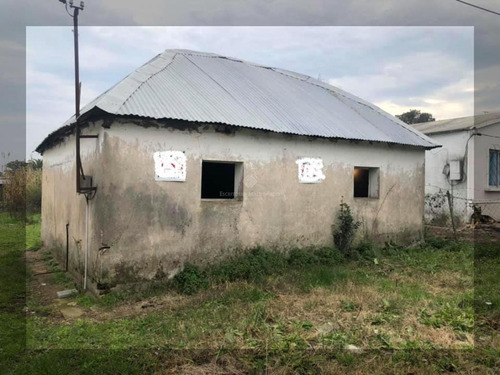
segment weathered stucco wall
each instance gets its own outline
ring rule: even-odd
[[[44,152],[43,158],[44,162],[42,181],[42,224],[41,233],[43,245],[46,249],[51,249],[63,268],[66,260],[66,224],[69,224],[69,269],[76,277],[83,275],[85,242],[85,235],[86,205],[84,196],[76,194],[75,141],[75,137],[71,136],[61,143]],[[96,163],[100,163],[99,156],[99,139],[86,139],[81,141],[81,152],[85,173],[89,175],[95,175],[96,171],[95,167]],[[99,134],[100,126],[93,126],[83,130],[81,134]]]
[[[245,130],[237,130],[229,134],[216,131],[208,125],[197,130],[175,130],[171,128],[157,128],[155,123],[141,123],[150,127],[138,126],[124,120],[99,130],[99,137],[87,159],[88,169],[98,187],[97,195],[90,203],[90,275],[93,282],[102,284],[173,275],[186,260],[201,262],[212,261],[224,254],[261,245],[268,248],[283,249],[299,246],[332,245],[332,229],[342,196],[351,207],[355,216],[363,222],[362,234],[383,238],[405,234],[406,239],[419,238],[423,228],[424,194],[424,150],[408,147],[316,139]],[[67,220],[73,228],[80,228],[76,238],[84,238],[85,202],[74,193],[74,169],[51,166],[44,172],[43,235],[45,243],[59,245],[65,237],[64,226]],[[201,160],[234,161],[243,162],[244,175],[243,200],[201,200]],[[153,152],[167,150],[183,150],[187,157],[187,176],[185,182],[155,181]],[[380,198],[353,198],[353,166],[380,167]],[[296,160],[303,157],[323,158],[325,180],[318,184],[299,184]],[[44,156],[50,166],[64,156],[72,158],[67,151],[70,141],[47,152]]]

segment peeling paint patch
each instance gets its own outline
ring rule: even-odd
[[[325,179],[325,176],[323,172],[323,162],[321,158],[301,158],[296,161],[298,168],[298,177],[300,183],[319,183]]]
[[[183,151],[160,151],[154,153],[155,171],[155,181],[180,181],[182,182],[186,180],[186,157]]]

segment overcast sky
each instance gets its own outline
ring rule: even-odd
[[[168,48],[180,48],[216,53],[307,74],[348,91],[379,106],[394,115],[415,108],[432,113],[437,119],[473,115],[474,66],[473,27],[83,27],[80,31],[80,59],[82,90],[82,106],[157,54]],[[27,157],[47,134],[55,130],[74,113],[74,95],[72,27],[29,27],[26,34],[27,130]]]
[[[182,0],[108,0],[104,1],[86,0],[80,20],[83,26],[115,26],[180,25],[184,26],[261,25],[317,26],[321,25],[344,26],[474,26],[475,112],[500,110],[500,17],[465,5],[453,0],[349,0]],[[268,63],[320,77],[379,104],[393,113],[397,113],[400,105],[434,109],[438,101],[446,99],[449,113],[460,110],[452,103],[464,102],[459,97],[467,82],[462,68],[468,64],[465,50],[470,44],[466,36],[461,36],[454,42],[444,36],[436,39],[434,49],[432,37],[413,38],[412,48],[420,52],[420,60],[412,59],[409,47],[405,50],[401,31],[386,33],[382,39],[371,40],[369,30],[359,44],[336,49],[335,43],[340,38],[332,36],[322,41],[322,35],[302,36],[297,40],[286,38],[288,31],[276,42],[284,51],[254,55],[255,49],[245,50],[245,43],[270,48],[271,41],[260,35],[261,43],[250,42],[248,37],[240,40],[226,33],[225,40],[212,40],[192,31],[192,47],[232,55],[263,63]],[[33,0],[26,2],[15,0],[1,0],[0,5],[0,152],[11,153],[10,159],[21,158],[34,146],[35,140],[25,148],[26,110],[26,26],[71,26],[71,20],[58,0]],[[142,40],[138,46],[134,36],[132,49],[120,50],[118,46],[128,42],[124,36],[102,40],[82,29],[82,40],[88,51],[103,46],[89,43],[96,37],[106,46],[106,54],[93,57],[82,73],[84,100],[104,89],[121,78],[126,73],[162,50],[184,39],[165,36],[159,39]],[[44,72],[37,80],[49,79],[63,84],[71,74],[72,61],[68,61],[60,71],[32,60],[32,73],[40,71]],[[71,58],[71,32],[61,30],[61,35],[47,34],[56,38],[44,41],[46,46],[60,45],[61,51],[52,50],[54,60],[66,61]],[[433,76],[444,91],[441,95],[435,87],[417,87],[406,103],[402,102],[403,91],[409,88],[411,78],[402,71],[403,66],[413,71],[414,78],[421,74],[426,76],[425,82],[429,82]],[[127,51],[127,56],[111,68],[96,69],[100,59],[112,62],[114,44],[118,47],[114,55]],[[67,108],[55,107],[50,126],[57,127],[55,122],[73,112],[70,103]],[[477,5],[500,11],[499,0],[469,0]],[[438,71],[427,71],[422,61],[431,64],[439,60],[443,63]],[[336,53],[336,59],[327,59],[319,52],[309,52],[315,48]],[[450,85],[448,70],[460,73],[460,79],[455,79],[457,86]],[[72,82],[68,81],[67,95],[60,91],[58,95],[64,97],[70,95]],[[389,82],[385,91],[376,87],[378,82]],[[441,109],[434,114],[443,118],[447,113]],[[352,36],[348,34],[341,38],[345,44]],[[306,67],[304,57],[314,57]],[[49,99],[53,90],[42,92]],[[30,110],[41,104],[30,102]],[[299,48],[302,42],[307,43],[307,49]],[[422,98],[428,101],[416,106]],[[447,45],[442,51],[437,45]],[[104,77],[95,79],[101,71]],[[45,37],[41,30],[39,40]],[[299,49],[302,55],[293,55]],[[387,47],[394,42],[396,48]],[[425,57],[425,49],[431,52]],[[0,158],[0,165],[6,159]]]

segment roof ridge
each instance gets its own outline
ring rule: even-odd
[[[123,102],[118,109],[121,109],[130,99],[134,94],[136,92],[147,82],[153,77],[155,76],[166,69],[166,68],[172,64],[178,54],[179,53],[175,53],[172,57],[170,61],[162,68],[157,71],[157,72],[150,74],[148,78],[141,82],[127,97]],[[163,58],[162,55],[164,54],[160,54],[156,57],[159,58]],[[135,72],[136,72],[144,66],[144,65],[134,71]],[[152,62],[152,60],[149,61]]]

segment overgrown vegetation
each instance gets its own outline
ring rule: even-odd
[[[280,275],[290,270],[316,265],[331,266],[342,263],[345,260],[340,252],[332,248],[320,248],[300,249],[296,248],[287,253],[280,253],[273,251],[268,251],[260,247],[251,250],[241,255],[206,268],[202,270],[198,266],[191,264],[186,264],[183,270],[174,277],[174,285],[180,292],[189,295],[193,294],[201,289],[205,289],[210,285],[223,284],[229,282],[239,281],[260,282],[264,281],[267,276],[274,275]]]
[[[11,216],[21,219],[25,217],[26,213],[39,213],[41,209],[42,185],[41,181],[42,175],[41,163],[27,163],[22,162],[23,164],[17,164],[13,167],[9,168],[4,174],[7,181],[3,189],[3,195],[5,208]]]
[[[333,249],[295,249],[285,254],[278,254],[259,248],[215,266],[203,269],[189,264],[168,287],[159,281],[148,291],[132,291],[120,298],[114,292],[99,301],[83,294],[66,301],[86,311],[81,318],[62,320],[58,305],[42,305],[35,294],[29,301],[27,314],[28,336],[24,337],[24,303],[19,303],[19,295],[23,295],[24,279],[20,249],[23,245],[22,225],[5,215],[0,219],[0,238],[10,239],[10,244],[0,246],[2,260],[0,272],[9,279],[7,295],[2,291],[0,359],[9,373],[52,374],[67,373],[90,374],[236,373],[436,373],[440,372],[487,373],[498,371],[499,355],[494,336],[499,316],[498,283],[497,273],[499,256],[497,244],[488,244],[476,249],[480,267],[476,269],[476,286],[472,293],[474,245],[427,237],[426,243],[412,248],[404,248],[393,243],[380,245],[365,241],[351,249],[361,255],[358,260],[344,261],[344,255]],[[345,351],[347,344],[364,349],[363,353]],[[50,267],[53,261],[48,254],[44,259]],[[39,220],[35,216],[29,223],[34,227]],[[14,355],[23,352],[18,360]]]

